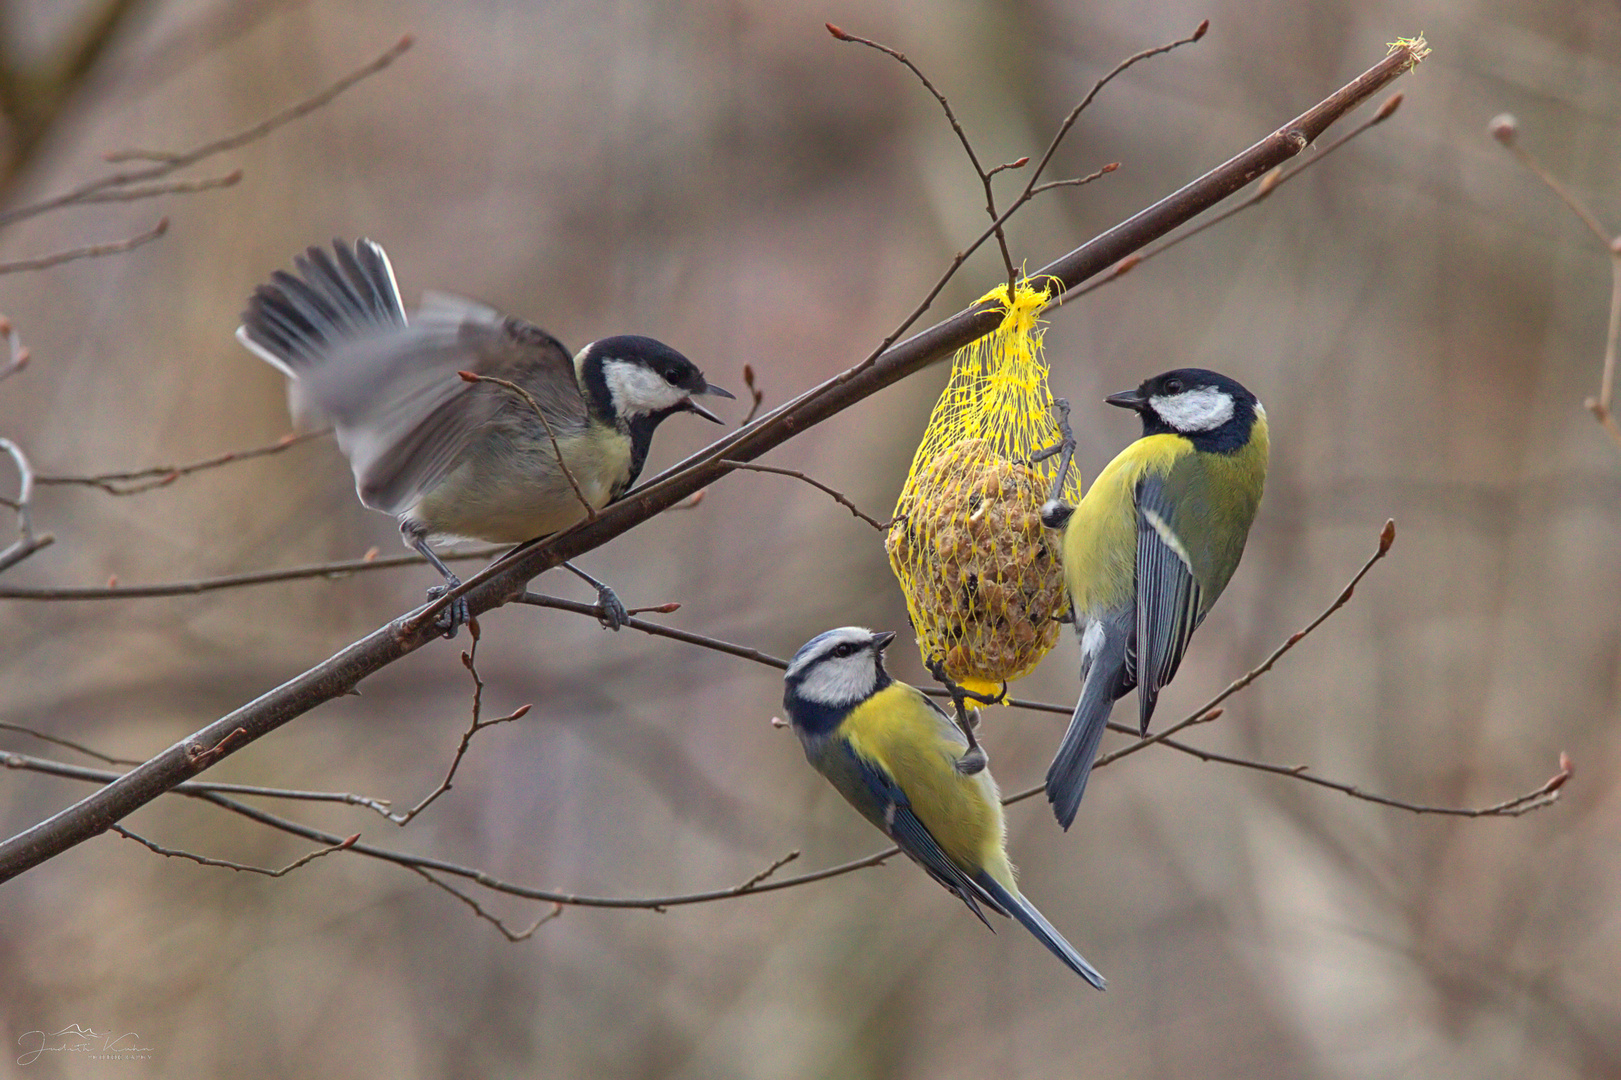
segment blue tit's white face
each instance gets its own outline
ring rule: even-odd
[[[797,652],[785,675],[789,695],[833,709],[847,708],[867,699],[888,680],[882,666],[882,650],[895,635],[891,632],[876,633],[865,628],[850,626],[828,631],[810,640]]]

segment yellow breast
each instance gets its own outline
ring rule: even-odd
[[[953,862],[970,871],[985,868],[999,879],[1008,875],[1003,847],[1005,831],[998,790],[987,769],[966,777],[955,767],[967,744],[952,722],[933,710],[915,687],[895,682],[853,710],[839,729],[857,755],[892,776],[905,793],[915,814]]]
[[[1178,435],[1162,434],[1141,437],[1122,451],[1102,471],[1077,506],[1064,530],[1062,560],[1074,611],[1082,615],[1123,604],[1132,597],[1135,584],[1136,531],[1135,489],[1142,476],[1152,473],[1166,474],[1178,460],[1194,451],[1190,441]]]

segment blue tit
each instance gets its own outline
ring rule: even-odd
[[[1101,991],[1105,980],[1021,894],[1005,850],[1005,828],[998,789],[988,770],[963,771],[961,764],[969,745],[958,725],[915,687],[893,680],[884,669],[882,652],[896,634],[848,626],[820,634],[799,649],[785,675],[784,706],[809,762],[867,819],[989,926],[982,909],[1015,918],[1071,969]]]
[[[384,248],[364,238],[352,246],[340,240],[295,259],[296,273],[278,271],[250,297],[236,336],[243,345],[286,375],[294,419],[330,424],[352,466],[361,503],[397,517],[404,542],[434,564],[451,589],[461,583],[427,544],[431,538],[463,538],[515,544],[565,529],[621,495],[639,476],[659,423],[677,412],[691,412],[719,424],[720,419],[692,399],[700,394],[732,398],[675,349],[647,337],[621,336],[594,341],[571,358],[560,342],[539,327],[453,295],[430,293],[409,321]],[[463,371],[503,379],[527,390],[535,405],[497,385],[460,379]],[[600,591],[605,612],[623,610],[605,586],[570,566]],[[446,615],[449,635],[466,618],[464,602]]]
[[[1174,676],[1190,639],[1235,572],[1263,494],[1270,443],[1265,410],[1255,396],[1233,379],[1204,369],[1179,369],[1148,379],[1138,389],[1106,397],[1107,403],[1139,412],[1144,434],[1114,458],[1072,510],[1055,499],[1042,508],[1044,523],[1061,531],[1061,559],[1082,654],[1080,698],[1046,779],[1046,794],[1061,825],[1067,829],[1075,817],[1113,703],[1135,687],[1138,691],[1140,730],[1146,736],[1159,692]]]

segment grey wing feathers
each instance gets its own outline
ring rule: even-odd
[[[335,347],[358,337],[406,325],[407,320],[389,261],[381,246],[363,238],[352,247],[341,239],[333,242],[333,254],[315,246],[294,260],[298,275],[277,270],[270,283],[260,286],[249,300],[237,335],[246,347],[294,378],[306,369],[323,363]]]
[[[395,515],[408,510],[446,475],[477,433],[505,409],[529,411],[527,404],[500,387],[461,380],[459,370],[493,376],[525,385],[557,429],[582,428],[588,416],[568,352],[550,335],[479,304],[444,294],[429,294],[413,320],[406,319],[388,259],[380,246],[364,240],[352,247],[335,241],[332,254],[315,247],[294,261],[298,274],[280,271],[252,297],[237,336],[246,346],[294,378],[290,389],[295,415],[319,415],[330,421],[354,471],[358,495],[366,505]]]
[[[481,305],[440,294],[431,298],[409,329],[355,344],[342,363],[331,363],[308,379],[308,393],[334,417],[350,416],[349,424],[339,423],[340,445],[346,426],[351,434],[347,446],[360,496],[367,505],[396,514],[404,512],[445,476],[471,441],[503,411],[527,417],[529,405],[502,387],[461,380],[462,370],[512,381],[527,388],[559,434],[585,426],[587,414],[568,353],[553,338]]]
[[[1128,660],[1138,686],[1141,732],[1146,735],[1160,689],[1175,675],[1189,640],[1203,617],[1201,591],[1188,560],[1185,547],[1172,529],[1173,513],[1159,477],[1145,477],[1137,487],[1138,520],[1136,566],[1136,613],[1135,646]]]

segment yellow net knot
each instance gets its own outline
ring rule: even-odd
[[[1010,304],[1004,284],[981,299],[1000,304],[1004,316],[996,330],[956,353],[950,379],[932,413],[895,510],[896,522],[885,541],[890,563],[905,595],[923,661],[942,660],[948,676],[971,691],[989,693],[1002,683],[1029,673],[1056,643],[1067,598],[1054,540],[1041,526],[1040,509],[1053,484],[1056,456],[1031,464],[1032,455],[1057,443],[1061,435],[1052,412],[1040,316],[1052,292],[1021,280]],[[1079,477],[1072,471],[1063,496],[1072,501],[1079,496]]]

